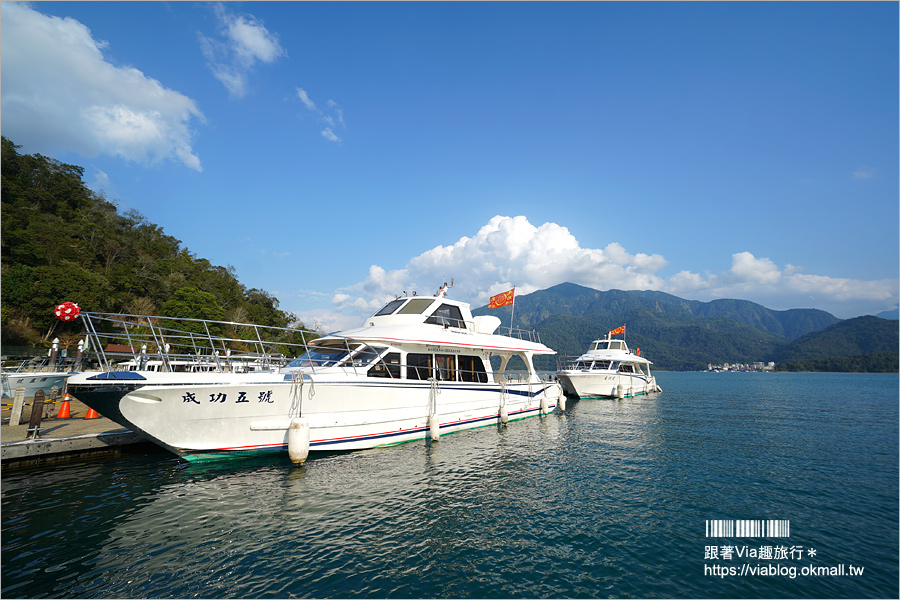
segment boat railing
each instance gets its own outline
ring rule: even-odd
[[[131,361],[144,367],[151,361],[161,361],[161,371],[188,370],[230,371],[237,367],[253,370],[267,370],[277,368],[287,363],[291,357],[305,353],[310,340],[318,336],[313,332],[297,329],[224,321],[159,316],[84,312],[79,316],[84,322],[88,340],[87,346],[102,370],[109,371],[124,368],[121,364]]]
[[[529,342],[541,343],[539,333],[534,330],[528,330],[516,328],[505,327],[501,327],[497,330],[499,334]]]
[[[76,369],[76,362],[74,358],[70,357],[57,357],[55,361],[51,362],[50,358],[46,356],[35,356],[27,359],[19,358],[5,360],[0,363],[0,369],[4,373],[37,373],[70,371]]]
[[[581,370],[587,368],[583,362],[579,363],[580,355],[561,355],[557,357],[557,370]]]

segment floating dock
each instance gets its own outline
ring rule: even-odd
[[[20,425],[9,426],[10,409],[6,404],[12,401],[5,397],[0,428],[0,460],[4,469],[35,466],[99,456],[115,456],[126,452],[149,451],[158,450],[158,446],[149,442],[141,436],[103,417],[87,418],[89,409],[82,403],[70,398],[70,417],[63,419],[52,417],[42,419],[36,436],[31,440],[28,430],[31,410],[30,399],[26,399]],[[61,402],[57,400],[57,405],[49,412],[58,414]]]

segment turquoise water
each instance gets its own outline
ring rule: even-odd
[[[622,400],[569,401],[568,412],[445,436],[438,441],[316,457],[297,469],[284,456],[190,465],[162,453],[21,472],[4,470],[2,481],[2,571],[0,589],[3,597],[149,598],[337,597],[415,598],[732,597],[815,598],[898,597],[898,376],[875,374],[657,373],[663,393]],[[706,520],[789,519],[790,537],[707,538]],[[746,557],[767,547],[779,557]]]

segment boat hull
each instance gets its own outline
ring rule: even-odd
[[[558,371],[557,376],[566,394],[580,398],[610,398],[619,397],[619,386],[622,386],[622,396],[626,397],[640,395],[658,391],[655,377],[651,375],[620,373],[581,371]]]
[[[276,374],[232,374],[214,373],[188,379],[193,374],[172,374],[166,380],[151,384],[139,379],[118,381],[111,378],[105,380],[81,376],[69,382],[69,393],[101,414],[191,461],[269,451],[285,451],[288,446],[288,428],[292,418],[303,417],[310,426],[310,451],[357,450],[418,440],[429,436],[429,418],[436,407],[441,434],[499,423],[501,403],[505,403],[510,421],[542,414],[542,402],[548,412],[554,409],[563,389],[555,382],[537,381],[505,384],[387,380],[362,377],[355,380],[298,378]]]
[[[48,396],[53,386],[62,392],[67,379],[72,373],[36,372],[22,372],[20,373],[2,373],[2,398],[13,397],[17,388],[21,387],[25,388],[25,397],[33,397],[38,390],[43,390]]]

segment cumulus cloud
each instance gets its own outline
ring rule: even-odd
[[[308,111],[314,115],[318,121],[327,125],[320,133],[324,137],[330,141],[339,143],[343,140],[333,131],[338,128],[345,128],[342,109],[334,100],[328,100],[326,104],[326,110],[320,109],[310,98],[307,92],[303,88],[297,87],[296,94]]]
[[[203,115],[193,100],[178,92],[168,89],[136,68],[114,66],[102,54],[109,44],[94,38],[88,28],[76,20],[45,15],[25,3],[3,2],[0,42],[3,61],[2,74],[2,107],[4,135],[29,149],[47,153],[69,150],[88,156],[107,154],[142,163],[175,160],[196,171],[202,170],[200,160],[192,150],[192,120],[204,121]]]
[[[396,295],[405,293],[433,294],[443,281],[455,276],[454,298],[469,302],[475,307],[487,304],[491,296],[515,287],[519,296],[565,282],[570,282],[600,290],[658,290],[689,299],[741,298],[755,301],[774,309],[817,307],[830,310],[841,317],[841,306],[871,302],[873,307],[897,304],[898,284],[896,280],[862,281],[804,274],[800,268],[790,264],[781,268],[770,259],[743,252],[733,253],[731,269],[721,273],[698,273],[682,270],[667,278],[658,274],[669,265],[663,255],[632,252],[614,241],[601,249],[583,248],[566,227],[550,222],[535,227],[525,216],[495,216],[472,237],[464,236],[451,245],[435,247],[411,259],[403,268],[390,270],[372,264],[365,280],[336,292],[332,297],[333,311],[306,315],[335,329],[356,325]]]
[[[286,55],[285,50],[280,46],[277,35],[270,32],[263,23],[251,15],[235,15],[228,12],[222,4],[215,4],[215,11],[219,24],[219,38],[214,38],[198,34],[202,52],[213,75],[224,85],[231,95],[238,98],[246,95],[250,73],[257,63],[269,64]]]

